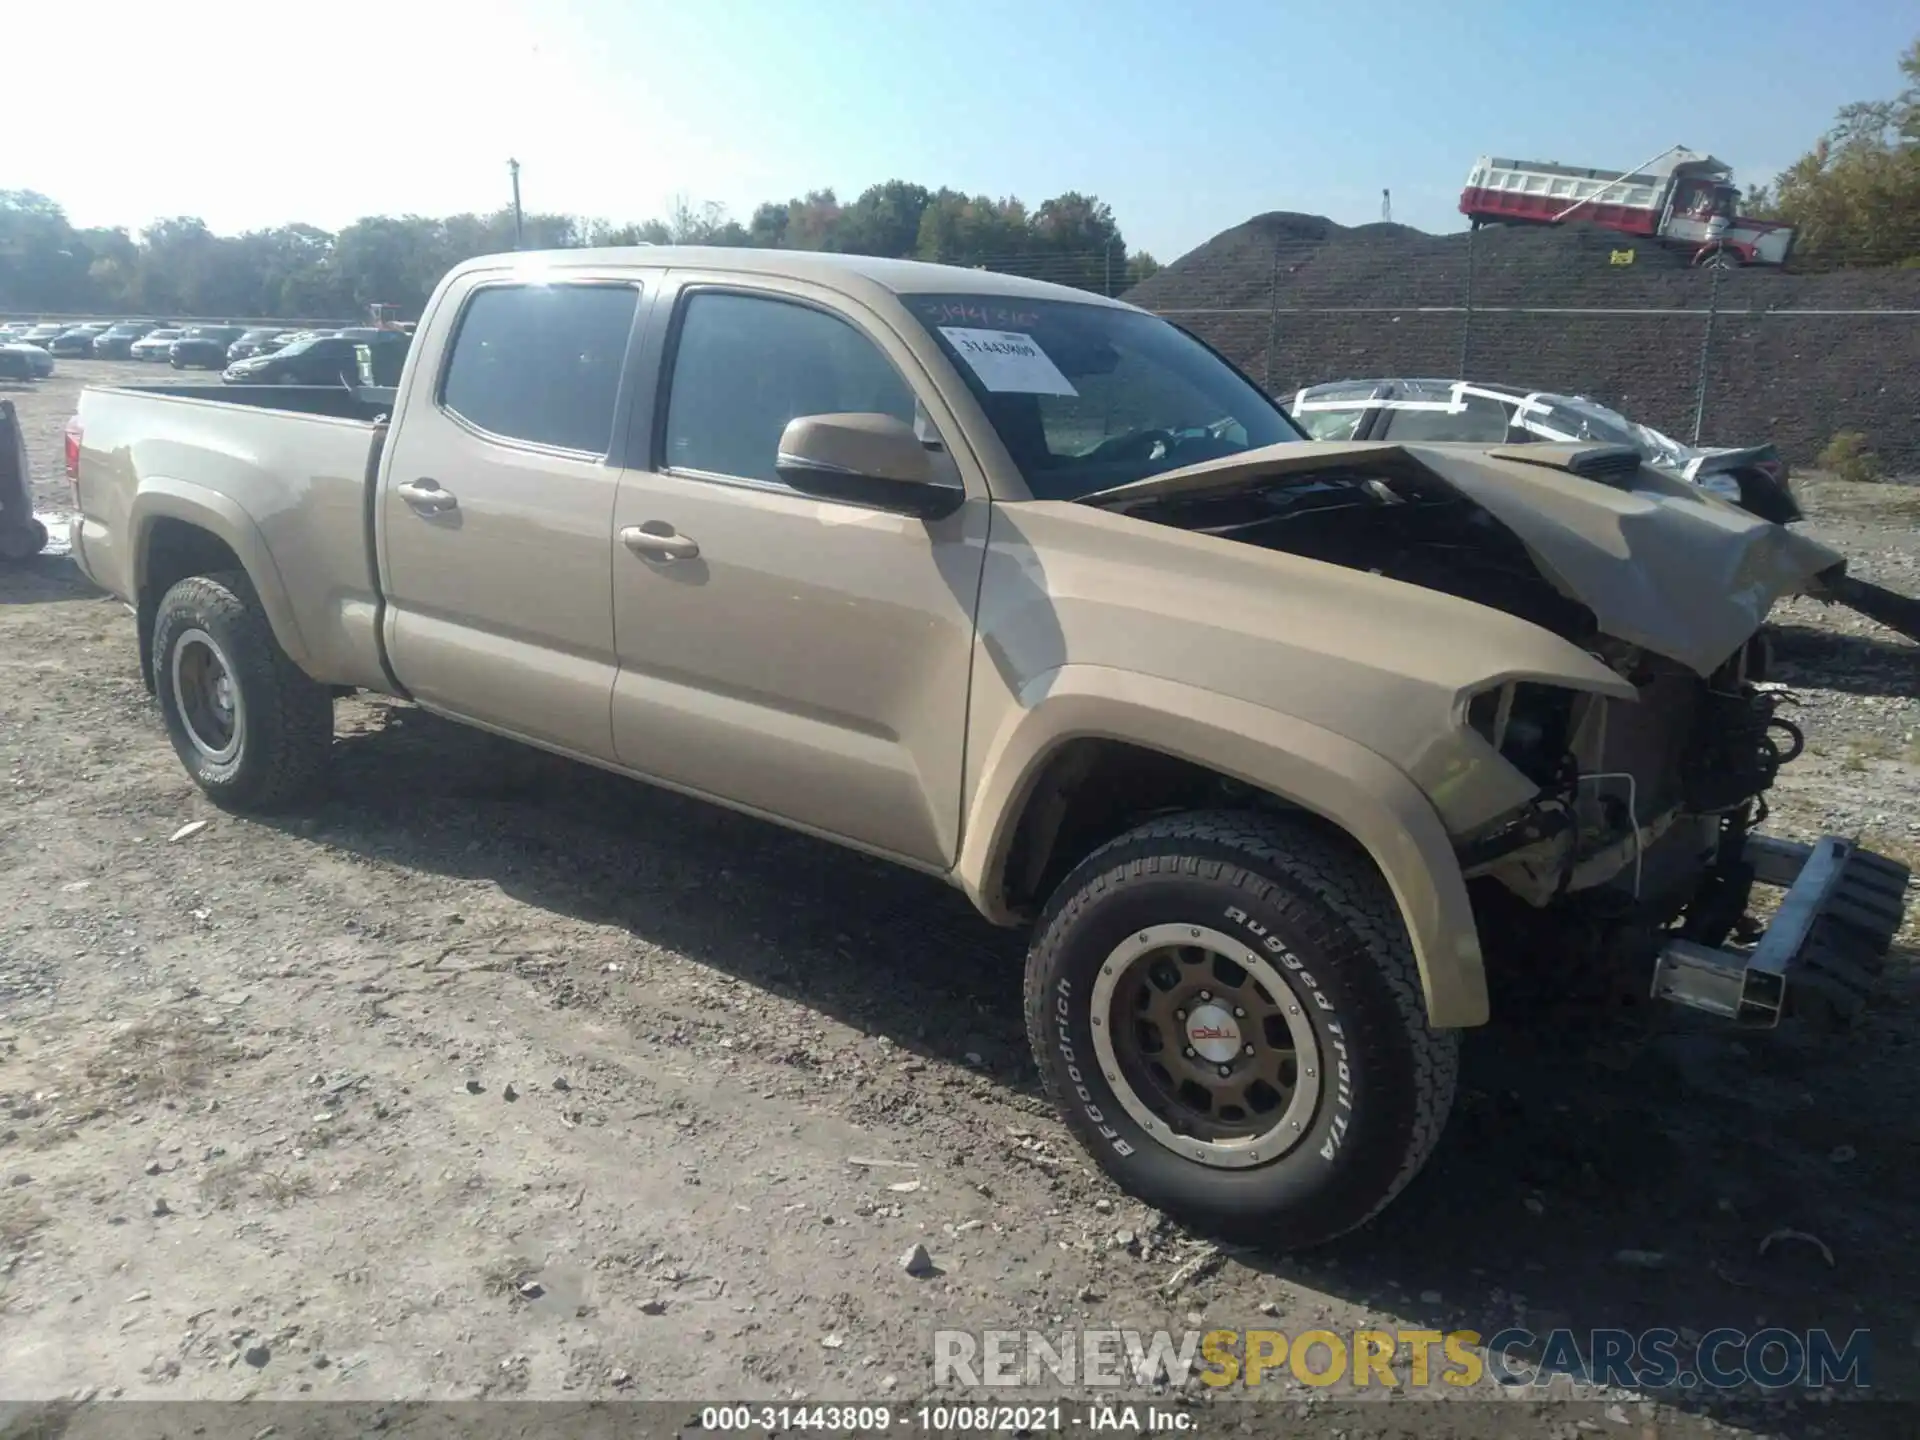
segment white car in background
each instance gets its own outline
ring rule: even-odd
[[[156,329],[132,344],[129,352],[132,359],[143,362],[164,362],[168,361],[171,344],[185,333],[182,327]]]
[[[1787,464],[1772,444],[1744,448],[1688,446],[1588,398],[1494,383],[1428,378],[1380,378],[1328,382],[1300,389],[1284,402],[1289,413],[1313,439],[1328,440],[1462,441],[1485,444],[1594,443],[1625,445],[1639,451],[1647,463],[1731,501],[1774,523],[1790,523],[1803,517],[1792,495]]]
[[[1320,441],[1455,442],[1507,445],[1538,443],[1619,445],[1638,451],[1646,463],[1780,525],[1804,518],[1790,487],[1787,464],[1772,444],[1741,448],[1710,448],[1686,445],[1587,398],[1506,385],[1431,378],[1387,378],[1329,382],[1304,388],[1283,399],[1284,408],[1309,438]],[[1844,573],[1827,581],[1826,596],[1909,638],[1920,642],[1920,601]]]

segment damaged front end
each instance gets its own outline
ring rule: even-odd
[[[1704,680],[1662,658],[1614,646],[1616,664],[1640,694],[1637,703],[1509,683],[1475,698],[1471,721],[1487,740],[1538,775],[1542,792],[1522,812],[1460,842],[1463,872],[1551,922],[1532,926],[1509,905],[1488,907],[1514,934],[1572,940],[1561,952],[1628,969],[1659,998],[1749,1025],[1772,1026],[1793,1002],[1847,1020],[1865,1008],[1903,916],[1907,869],[1835,835],[1808,845],[1763,836],[1768,788],[1805,745],[1800,729],[1780,711],[1792,697],[1763,678],[1765,646],[1756,636],[1718,672]],[[1753,918],[1756,886],[1785,890],[1768,924]]]
[[[1454,838],[1490,951],[1506,946],[1528,970],[1550,962],[1632,976],[1636,990],[1747,1024],[1774,1025],[1793,1001],[1848,1019],[1865,1005],[1903,915],[1907,868],[1834,835],[1801,845],[1762,836],[1769,787],[1805,746],[1784,688],[1768,680],[1762,621],[1781,595],[1830,591],[1845,562],[1810,538],[1761,521],[1605,447],[1527,447],[1495,452],[1464,446],[1299,445],[1181,471],[1089,498],[1148,520],[1275,549],[1456,596],[1524,619],[1581,648],[1632,687],[1614,696],[1522,679],[1499,679],[1460,697],[1460,720],[1535,788],[1529,802]],[[1769,924],[1753,917],[1758,886],[1785,890]]]

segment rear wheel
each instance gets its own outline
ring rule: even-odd
[[[332,693],[300,671],[277,643],[255,592],[243,572],[228,572],[182,580],[162,597],[153,628],[152,669],[163,721],[176,753],[201,790],[223,807],[244,811],[273,811],[296,803],[316,788],[326,766],[332,740]]]
[[[38,555],[45,547],[50,536],[44,524],[36,518],[30,518],[26,524],[12,531],[0,532],[0,559],[12,561],[26,560]]]
[[[1444,1125],[1456,1082],[1457,1035],[1428,1029],[1416,964],[1396,905],[1371,863],[1347,842],[1302,822],[1247,813],[1209,813],[1153,821],[1107,845],[1076,868],[1049,904],[1030,952],[1025,989],[1029,1036],[1048,1091],[1099,1164],[1133,1195],[1216,1233],[1283,1246],[1314,1245],[1362,1224],[1388,1203],[1422,1166]]]

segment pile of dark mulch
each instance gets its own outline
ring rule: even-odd
[[[1908,378],[1920,372],[1920,269],[1883,268],[1806,273],[1762,267],[1717,273],[1690,266],[1688,254],[1593,226],[1501,227],[1438,236],[1387,222],[1347,228],[1320,216],[1271,211],[1223,232],[1132,289],[1125,298],[1185,323],[1277,393],[1322,380],[1393,374],[1456,375],[1590,394],[1662,429],[1690,438],[1704,372],[1703,441],[1734,444],[1774,441],[1797,464],[1806,465],[1837,430],[1859,430],[1895,470],[1920,470],[1920,394]]]

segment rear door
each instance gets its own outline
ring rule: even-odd
[[[682,276],[660,295],[643,387],[651,412],[634,415],[634,460],[622,478],[613,525],[614,624],[620,663],[612,705],[614,750],[623,764],[659,780],[936,870],[950,866],[957,852],[971,642],[990,511],[983,479],[942,443],[959,429],[914,357],[883,316],[840,295],[766,277]],[[774,465],[782,429],[795,416],[842,412],[886,413],[916,426],[949,484],[964,485],[969,497],[955,513],[934,521],[801,494],[781,480]]]
[[[316,385],[340,384],[344,379],[353,384],[351,378],[355,369],[353,344],[343,339],[321,339],[286,362],[300,383]]]
[[[455,322],[427,333],[391,443],[377,517],[387,600],[386,638],[397,678],[422,704],[471,722],[592,758],[611,758],[609,704],[616,665],[610,595],[611,521],[620,468],[613,444],[624,423],[622,378],[645,296],[642,283],[629,273],[566,272],[565,278],[535,282],[482,272],[465,279],[440,303],[457,311]]]

